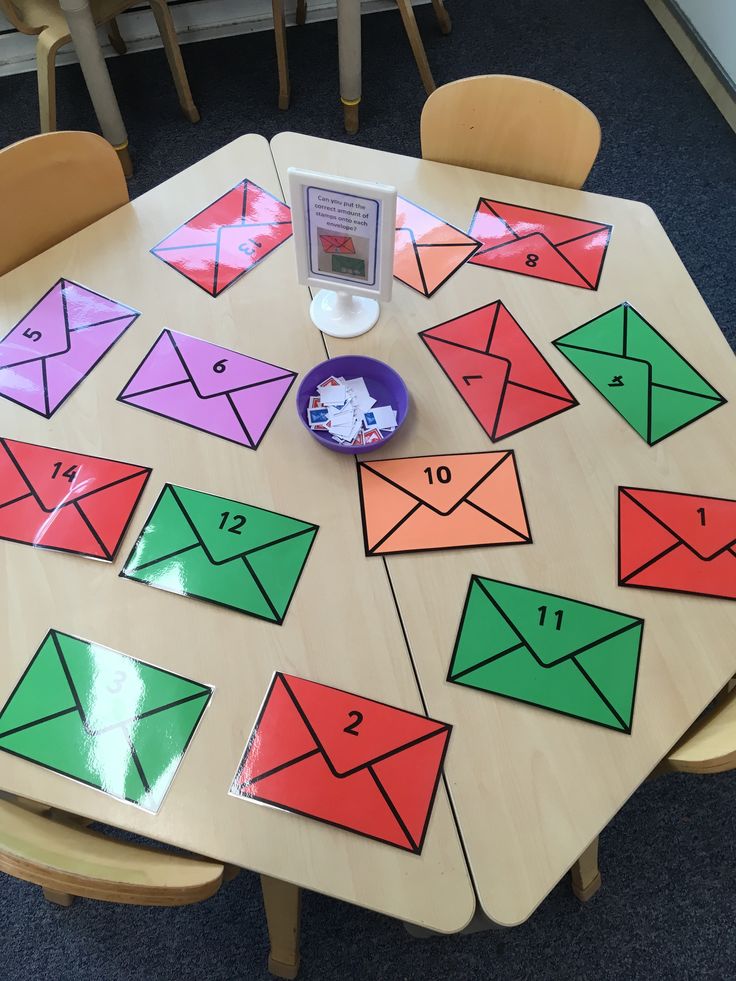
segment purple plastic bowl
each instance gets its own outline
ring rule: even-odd
[[[382,448],[399,430],[407,415],[409,403],[408,391],[404,382],[395,370],[383,362],[366,356],[346,355],[330,359],[314,367],[302,379],[296,395],[296,406],[299,418],[305,429],[321,444],[329,449],[340,453],[354,455],[366,453]],[[306,413],[309,396],[316,394],[317,385],[330,375],[341,376],[347,379],[363,377],[370,394],[376,401],[376,405],[392,405],[397,414],[397,425],[395,430],[380,441],[366,446],[356,446],[338,443],[325,432],[309,429]]]

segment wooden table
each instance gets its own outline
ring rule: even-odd
[[[284,132],[271,145],[283,187],[288,166],[393,184],[400,193],[465,229],[480,195],[615,225],[597,293],[466,264],[430,301],[397,282],[375,330],[350,342],[327,338],[330,354],[358,352],[388,361],[406,380],[412,399],[411,416],[384,455],[389,457],[510,448],[515,449],[535,544],[529,546],[458,550],[391,556],[384,564],[391,578],[428,711],[456,725],[445,764],[450,790],[482,909],[496,922],[510,926],[526,919],[736,670],[736,606],[728,601],[616,586],[616,488],[619,483],[736,498],[733,476],[736,423],[736,378],[733,355],[652,210],[644,204],[482,173]],[[444,682],[471,573],[528,585],[646,618],[632,736]],[[730,402],[650,449],[549,342],[627,298]],[[501,298],[578,398],[582,406],[492,445],[419,339],[416,332]],[[353,521],[359,520],[355,486]],[[378,557],[363,564],[383,565]]]
[[[1,399],[2,435],[153,466],[153,474],[113,566],[5,542],[0,543],[0,595],[5,603],[0,623],[0,696],[5,699],[50,626],[77,635],[215,686],[215,694],[157,816],[27,762],[0,752],[0,788],[434,929],[450,932],[462,929],[474,913],[474,896],[444,786],[440,786],[421,857],[308,819],[230,797],[227,791],[275,668],[421,712],[422,704],[382,564],[365,562],[355,507],[354,464],[325,451],[307,436],[295,416],[292,392],[256,453],[114,400],[165,325],[304,373],[326,357],[320,334],[304,321],[309,293],[297,285],[293,244],[287,243],[216,300],[148,253],[148,249],[182,222],[246,176],[278,195],[280,189],[266,140],[247,135],[0,280],[0,321],[3,335],[61,275],[141,309],[143,314],[50,421]],[[165,480],[229,497],[318,523],[320,531],[282,627],[216,606],[119,579],[117,575]],[[323,584],[330,580],[333,606],[326,612]]]

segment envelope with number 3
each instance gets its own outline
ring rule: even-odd
[[[452,726],[384,703],[276,671],[229,791],[234,796],[299,814],[419,854],[422,850]]]

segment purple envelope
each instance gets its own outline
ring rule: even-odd
[[[92,370],[110,348],[140,315],[138,311],[69,280],[61,278],[10,331],[0,342],[0,396],[49,418]]]
[[[296,377],[294,372],[188,335],[165,329],[119,396],[119,400],[253,449],[257,448]]]

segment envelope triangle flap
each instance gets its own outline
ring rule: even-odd
[[[560,348],[574,347],[623,356],[624,352],[624,304],[614,308],[560,337],[553,341],[554,345]]]
[[[421,336],[425,341],[434,340],[445,341],[449,343],[469,348],[485,354],[488,349],[492,329],[501,304],[499,300],[421,332]]]
[[[76,706],[62,667],[51,631],[45,639],[27,667],[20,681],[0,712],[0,739],[9,731]]]
[[[569,598],[520,586],[483,578],[479,580],[483,588],[541,665],[550,667],[611,636],[642,622],[638,618]]]
[[[174,346],[170,331],[164,329],[141,363],[133,376],[118,397],[123,400],[139,393],[179,384],[191,380]]]
[[[214,242],[218,229],[224,225],[229,225],[243,220],[245,201],[245,191],[246,181],[243,180],[186,222],[184,227],[201,232],[199,240],[203,245],[208,241]],[[167,244],[166,239],[157,246],[161,247]]]
[[[667,530],[681,540],[701,558],[707,561],[736,542],[736,501],[712,497],[632,488],[625,488],[625,494],[646,510],[659,526],[664,525]]]
[[[274,679],[248,743],[241,767],[233,782],[233,787],[250,782],[275,769],[284,767],[293,761],[319,748],[305,723],[289,691],[284,684],[282,675],[277,673]]]
[[[253,223],[272,223],[291,222],[291,212],[288,206],[269,192],[252,181],[247,179],[244,183],[245,199],[245,221]]]
[[[63,299],[68,327],[72,331],[96,325],[109,320],[127,317],[132,319],[138,317],[138,312],[124,304],[106,297],[69,280],[62,280]]]
[[[313,731],[335,773],[344,776],[423,738],[427,738],[445,728],[444,724],[404,710],[348,692],[284,674],[284,680]]]
[[[249,386],[264,383],[281,376],[295,374],[288,370],[186,334],[170,331],[170,337],[200,396],[206,398]]]
[[[488,210],[503,219],[517,235],[522,237],[533,234],[542,234],[555,244],[589,233],[609,228],[610,226],[600,222],[552,213],[528,207],[520,206],[488,199],[484,199],[484,203]]]
[[[0,342],[0,368],[32,361],[65,352],[69,346],[69,338],[62,296],[63,281],[59,280],[8,333]]]
[[[506,358],[510,363],[509,381],[518,384],[537,389],[542,393],[559,398],[574,401],[573,395],[561,381],[530,338],[504,305],[499,301],[500,307],[496,318],[490,345],[490,354]]]
[[[396,230],[410,228],[417,245],[452,245],[471,246],[471,250],[479,243],[469,235],[452,224],[399,195],[397,199],[396,212]]]
[[[639,623],[603,644],[597,645],[577,655],[575,660],[596,687],[605,701],[620,719],[623,728],[630,731],[632,719],[643,628],[643,621]]]

